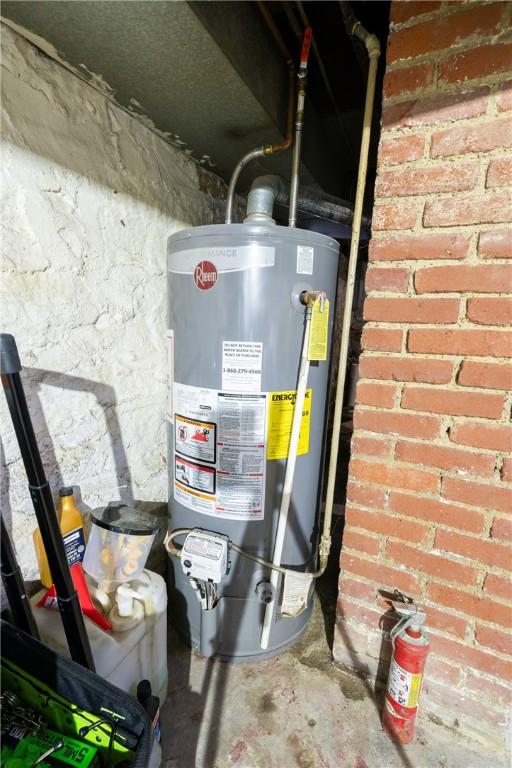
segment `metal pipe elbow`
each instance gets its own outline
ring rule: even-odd
[[[255,179],[251,187],[248,197],[246,216],[244,223],[276,223],[272,217],[274,204],[276,200],[283,202],[287,201],[287,190],[284,182],[279,175],[265,175]]]

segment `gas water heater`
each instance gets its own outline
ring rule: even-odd
[[[248,660],[275,655],[295,642],[307,626],[312,604],[312,579],[304,595],[304,581],[296,585],[292,573],[313,573],[317,566],[319,513],[324,452],[331,337],[338,273],[338,243],[326,235],[277,225],[254,196],[244,223],[202,226],[172,235],[168,242],[170,399],[169,403],[170,475],[169,525],[176,548],[170,547],[170,617],[180,634],[203,655],[233,660]],[[306,323],[305,294],[322,290],[331,304],[327,326],[327,360],[310,363],[305,395],[290,506],[277,578],[272,584],[270,563],[273,557]],[[272,612],[268,640],[262,644],[262,628],[269,605]]]

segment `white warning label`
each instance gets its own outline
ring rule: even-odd
[[[296,272],[299,274],[313,275],[314,256],[314,248],[309,246],[301,246],[297,246],[297,261]]]
[[[208,515],[235,520],[260,520],[264,519],[267,394],[229,393],[175,383],[174,391],[175,423],[174,498],[188,508]]]
[[[212,494],[215,492],[215,469],[211,467],[194,463],[187,460],[175,454],[175,479],[180,483],[196,490],[206,492]]]
[[[259,342],[223,341],[222,368],[222,390],[229,392],[261,392],[262,358],[263,344]]]
[[[243,520],[261,520],[264,516],[265,461],[265,438],[266,394],[251,395],[219,393],[218,404],[217,514],[223,518]]]
[[[174,393],[175,427],[175,446],[176,452],[184,456],[213,464],[216,460],[216,430],[217,408],[217,391],[208,389],[179,384],[175,384]]]
[[[181,483],[175,479],[174,492],[174,498],[184,506],[195,511],[210,515],[215,514],[215,497],[210,495],[198,492]]]

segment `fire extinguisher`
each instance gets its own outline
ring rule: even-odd
[[[392,739],[402,744],[408,744],[412,742],[425,663],[430,649],[429,639],[422,626],[426,618],[426,613],[413,603],[405,603],[392,601],[393,610],[401,617],[390,633],[393,648],[381,725],[388,732]]]

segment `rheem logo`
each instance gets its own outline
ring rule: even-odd
[[[201,290],[210,290],[216,283],[218,274],[215,266],[212,262],[204,260],[198,263],[194,270],[194,282],[197,288]]]

